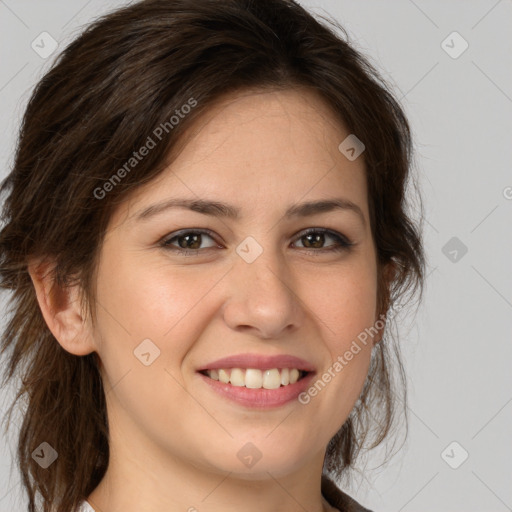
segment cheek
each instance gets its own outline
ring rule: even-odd
[[[169,405],[169,396],[176,403],[180,403],[180,411],[185,413],[187,396],[182,387],[183,381],[181,366],[186,355],[204,327],[205,316],[201,301],[216,281],[202,272],[201,279],[186,268],[174,268],[164,265],[152,266],[136,259],[120,258],[116,260],[104,258],[98,272],[98,326],[97,337],[100,341],[98,352],[102,361],[103,377],[113,394],[106,394],[110,401],[109,408],[113,414],[128,414],[134,417],[148,417],[157,419],[157,424],[172,425],[177,415],[175,409]]]
[[[303,294],[308,294],[308,302],[323,332],[323,338],[326,342],[333,358],[343,353],[348,345],[362,333],[374,325],[376,321],[376,306],[377,292],[376,273],[370,264],[366,265],[356,262],[352,265],[343,267],[327,273],[317,273],[314,288],[309,285],[307,293],[305,288]]]
[[[320,337],[324,341],[322,349],[326,351],[325,365],[300,399],[312,417],[325,418],[325,422],[314,426],[311,430],[311,437],[324,438],[326,428],[331,438],[346,420],[360,395],[368,372],[373,346],[372,337],[368,334],[375,324],[376,302],[376,284],[375,275],[367,268],[354,268],[350,271],[338,271],[329,276],[317,275],[314,293],[310,290],[308,302],[311,306]]]
[[[108,341],[109,347],[105,346],[99,356],[119,359],[121,354],[125,354],[125,365],[134,357],[133,351],[145,340],[150,339],[160,352],[158,362],[163,367],[177,367],[190,347],[191,340],[197,339],[208,321],[208,312],[204,311],[203,300],[221,277],[209,272],[199,272],[193,265],[180,267],[145,261],[141,258],[131,257],[115,259],[104,257],[98,273],[98,324],[100,338]]]
[[[153,335],[159,337],[173,325],[175,319],[187,308],[187,297],[191,295],[185,293],[185,284],[183,280],[173,278],[171,287],[164,268],[156,269],[142,259],[129,254],[122,254],[117,258],[109,257],[112,251],[106,248],[100,266],[98,276],[98,299],[104,310],[109,313],[128,331],[136,337]],[[159,322],[154,322],[157,317]]]

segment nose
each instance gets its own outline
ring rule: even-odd
[[[301,301],[298,295],[292,274],[278,255],[276,251],[265,249],[262,254],[250,263],[240,257],[235,260],[234,266],[229,274],[229,293],[223,307],[224,322],[232,329],[239,332],[251,333],[260,338],[267,339],[276,339],[289,334],[300,327],[301,322],[305,315]]]

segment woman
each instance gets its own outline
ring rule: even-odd
[[[125,7],[94,22],[64,52],[37,86],[26,109],[13,169],[2,185],[5,224],[0,234],[1,284],[12,292],[12,310],[2,340],[2,354],[11,351],[4,382],[19,374],[23,383],[16,398],[27,401],[18,444],[19,466],[32,512],[39,497],[44,511],[74,511],[252,510],[367,511],[334,483],[354,465],[360,450],[378,445],[390,433],[395,402],[390,366],[392,348],[403,380],[398,350],[390,345],[386,315],[393,302],[422,288],[425,260],[419,230],[406,213],[405,191],[410,176],[411,142],[406,116],[374,69],[343,37],[290,0],[147,0]]]

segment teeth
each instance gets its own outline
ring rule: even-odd
[[[234,386],[240,387],[244,386],[251,389],[278,389],[281,385],[285,386],[289,384],[293,384],[298,381],[302,372],[295,368],[291,369],[288,368],[280,369],[275,368],[266,370],[233,368],[234,369],[220,369],[206,370],[206,374],[214,380],[217,380],[223,383],[229,383]]]
[[[242,370],[238,368],[233,368],[235,369],[232,369],[229,381],[233,386],[238,386],[240,387],[245,385],[244,374]]]
[[[278,389],[281,385],[281,377],[280,373],[278,369],[272,369],[263,371],[263,388],[268,389]]]
[[[224,383],[229,383],[229,375],[227,371],[223,369],[219,369],[218,372],[219,381],[223,382]]]
[[[263,378],[262,371],[258,369],[247,369],[245,373],[245,384],[244,382],[245,387],[253,389],[263,388]],[[237,370],[238,369],[233,369],[232,372]]]

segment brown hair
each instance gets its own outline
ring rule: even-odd
[[[27,268],[30,258],[40,257],[56,263],[52,269],[55,285],[81,284],[83,305],[94,319],[95,269],[105,230],[114,208],[141,184],[149,182],[164,170],[170,150],[175,148],[184,131],[218,99],[237,90],[307,88],[327,101],[335,115],[364,143],[371,228],[377,251],[379,276],[378,301],[380,313],[386,313],[391,302],[423,289],[425,261],[419,228],[408,215],[405,194],[411,179],[411,133],[405,114],[374,66],[350,44],[346,31],[335,21],[321,22],[292,0],[145,0],[110,13],[91,24],[61,54],[35,88],[24,114],[13,169],[1,185],[0,194],[6,194],[0,236],[0,286],[11,291],[11,311],[2,337],[1,356],[10,350],[3,386],[19,373],[22,381],[8,415],[21,398],[26,404],[17,447],[17,460],[29,501],[28,512],[35,512],[37,492],[42,499],[43,511],[70,512],[97,487],[106,470],[109,458],[108,431],[105,398],[96,353],[78,357],[65,351],[52,335],[43,318]],[[323,470],[339,477],[352,465],[370,432],[374,432],[373,448],[389,434],[400,389],[404,392],[402,403],[405,413],[405,378],[398,348],[387,334],[392,317],[386,325],[386,337],[374,348],[368,376],[356,406],[328,447]],[[141,146],[161,127],[161,140],[119,180],[112,178]],[[58,459],[45,471],[32,457],[32,453],[44,440],[58,452]],[[392,261],[397,269],[392,281],[385,280],[381,269]],[[393,356],[402,382],[395,392],[391,372]],[[185,104],[193,105],[175,124],[169,121]]]

